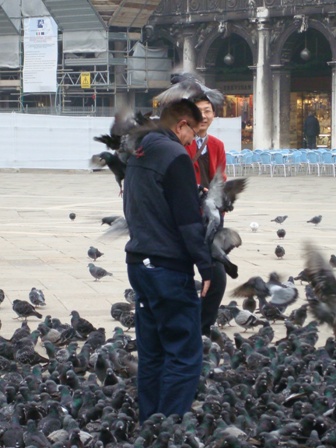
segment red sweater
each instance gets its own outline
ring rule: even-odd
[[[211,135],[208,135],[207,146],[209,157],[209,173],[210,181],[212,180],[217,170],[217,168],[221,167],[223,171],[223,176],[226,181],[225,167],[226,169],[226,157],[223,142],[217,138]],[[197,144],[195,140],[191,144],[185,147],[191,158],[192,159],[195,155],[197,151]],[[195,171],[197,183],[200,184],[201,180],[198,159],[194,164]]]

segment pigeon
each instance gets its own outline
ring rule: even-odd
[[[29,294],[29,299],[33,306],[36,307],[45,306],[46,304],[44,294],[42,291],[43,290],[39,290],[34,287],[33,286]]]
[[[90,274],[95,278],[95,281],[99,280],[105,277],[106,276],[112,276],[113,274],[105,270],[104,268],[96,266],[92,263],[89,263],[88,265]]]
[[[275,253],[277,257],[282,259],[285,254],[285,250],[282,246],[278,245],[277,245],[275,249]]]
[[[111,226],[113,222],[119,218],[121,217],[118,215],[112,215],[114,216],[109,216],[103,217],[101,221],[101,225],[106,224],[110,226]]]
[[[76,216],[76,214],[72,212],[72,213],[69,214],[70,221],[71,219],[72,221],[75,220]]]
[[[42,315],[35,310],[35,307],[28,302],[23,300],[15,299],[13,302],[12,308],[18,316],[20,318],[22,317],[26,319],[31,316],[35,316],[40,319],[42,318]]]
[[[119,196],[122,196],[123,189],[122,186],[122,181],[124,180],[126,169],[126,165],[120,158],[116,151],[115,153],[105,151],[99,154],[96,154],[91,157],[90,164],[94,166],[98,166],[103,167],[107,165],[111,172],[114,174],[116,182],[117,182],[120,188]]]
[[[109,227],[102,237],[107,238],[105,237],[113,238],[117,238],[121,236],[128,235],[129,231],[128,226],[126,220],[123,216],[116,216],[118,217],[114,217],[113,221],[109,222],[107,221],[103,222],[103,220],[109,220],[109,217],[103,218],[102,220],[102,224],[106,224],[105,223],[109,225]]]
[[[95,261],[96,261],[97,257],[98,258],[105,254],[101,252],[96,248],[92,246],[91,245],[87,253],[89,257]]]
[[[296,280],[300,280],[301,284],[302,284],[303,280],[305,282],[309,282],[308,270],[306,269],[302,270],[298,275],[299,276],[294,277],[295,282]]]
[[[5,297],[5,294],[3,290],[1,288],[0,291],[0,304],[4,301]]]
[[[286,231],[285,230],[281,228],[282,229],[278,229],[276,233],[277,233],[277,236],[281,239],[283,239],[285,237],[286,233]]]
[[[271,222],[275,222],[279,224],[281,224],[289,217],[286,215],[282,216],[278,216],[275,218],[271,220]]]
[[[289,281],[282,283],[279,276],[276,272],[272,272],[269,277],[269,281],[267,282],[267,286],[269,290],[271,297],[269,303],[276,306],[282,313],[285,312],[286,308],[297,300],[299,296],[298,289],[295,287],[293,282]]]
[[[222,219],[222,214],[233,210],[233,204],[237,198],[238,194],[242,192],[246,187],[247,183],[247,179],[243,178],[239,179],[235,179],[228,181],[224,181],[221,169],[218,169],[210,184],[209,189],[206,193],[203,193],[202,202],[203,218],[206,229],[205,241],[211,244],[218,229],[219,229]]]
[[[259,228],[259,224],[256,222],[251,222],[250,225],[250,229],[251,227],[252,232],[257,232],[258,228]]]
[[[230,253],[233,248],[238,247],[242,244],[241,236],[235,230],[227,228],[220,228],[215,234],[211,246],[211,252],[212,258],[224,264],[226,273],[233,278],[238,278],[238,267],[230,261],[227,255]]]
[[[79,336],[86,338],[92,331],[96,331],[96,328],[88,321],[80,316],[78,312],[76,310],[72,310],[70,314],[72,316],[71,319],[71,324],[74,329],[81,335]]]
[[[193,73],[183,72],[181,73],[174,73],[171,77],[172,86],[154,98],[162,109],[164,107],[169,103],[183,98],[193,100],[194,98],[206,96],[213,106],[216,109],[222,106],[224,99],[223,94],[216,89],[211,89],[207,87],[197,79],[197,78]]]
[[[307,317],[307,315],[308,303],[305,303],[298,308],[293,310],[292,311],[288,318],[293,324],[302,327]]]
[[[322,215],[319,215],[315,216],[306,222],[308,223],[312,223],[316,225],[317,225],[321,222],[322,218]]]
[[[324,258],[318,249],[309,243],[305,243],[305,251],[307,275],[315,296],[307,298],[310,307],[310,311],[319,322],[328,324],[333,330],[336,337],[336,279],[328,262]]]
[[[129,304],[135,305],[135,301],[136,295],[135,291],[131,288],[126,288],[124,292],[124,297]],[[195,283],[196,285],[196,280]]]
[[[241,326],[241,327],[245,328],[245,331],[250,328],[253,328],[259,325],[265,325],[265,321],[260,319],[254,314],[246,310],[241,310],[237,307],[232,307],[231,310],[232,314],[237,325]]]
[[[330,267],[336,268],[336,256],[332,254],[330,257],[329,264],[332,266]]]

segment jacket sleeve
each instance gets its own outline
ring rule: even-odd
[[[211,258],[209,248],[204,240],[205,236],[205,230],[202,222],[199,199],[194,170],[189,155],[185,153],[175,158],[166,171],[163,182],[164,193],[179,231],[182,240],[190,256],[197,268],[203,280],[209,280],[211,277]]]

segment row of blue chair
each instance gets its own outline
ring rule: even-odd
[[[269,173],[272,178],[274,174],[293,175],[304,172],[307,174],[317,174],[318,176],[331,173],[336,178],[336,150],[316,149],[318,150],[308,150],[304,149],[296,150],[285,149],[281,150],[256,150],[252,151],[246,149],[241,151],[230,151],[226,153],[227,169],[228,174],[234,176],[239,175],[256,174],[260,175]]]

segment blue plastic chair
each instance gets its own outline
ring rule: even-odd
[[[286,172],[287,168],[286,159],[283,153],[279,151],[274,151],[272,155],[273,174],[281,168],[283,169],[283,173],[286,178]]]
[[[315,166],[316,167],[317,175],[320,176],[320,164],[318,156],[316,152],[317,151],[311,150],[306,153],[308,163],[307,164],[308,173],[310,174],[311,172],[311,167],[313,170]]]
[[[237,172],[238,172],[241,167],[241,165],[237,158],[231,153],[230,152],[226,152],[226,172],[228,175],[230,170],[231,171],[234,178],[235,177]]]
[[[253,156],[250,150],[250,153],[246,153],[246,152],[241,154],[241,158],[240,161],[242,169],[242,175],[246,175],[248,169],[249,167],[252,171],[252,172],[254,171]]]
[[[272,156],[270,152],[268,151],[264,151],[260,153],[260,162],[261,174],[262,172],[266,173],[267,171],[268,168],[269,170],[270,176],[273,177],[273,169]]]
[[[331,168],[332,170],[333,175],[335,178],[336,165],[336,161],[333,157],[332,153],[328,151],[324,151],[322,155],[322,161],[321,168],[322,166],[322,171],[326,173],[328,168]]]

